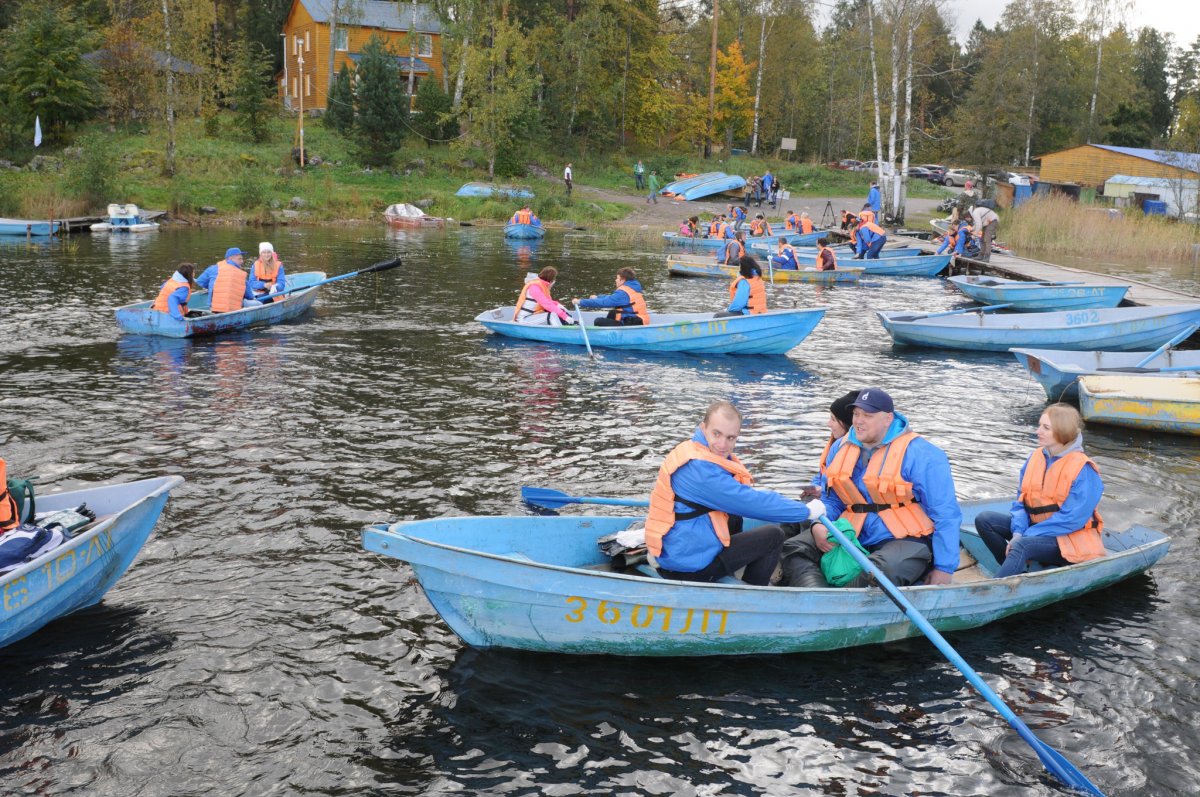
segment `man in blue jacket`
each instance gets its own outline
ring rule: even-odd
[[[877,183],[873,181],[870,187],[867,199],[867,203],[878,218],[881,210],[881,193]]]
[[[947,456],[940,448],[910,431],[906,417],[895,411],[891,396],[878,387],[863,389],[854,403],[852,430],[831,447],[821,500],[830,508],[829,517],[849,520],[858,531],[858,538],[880,570],[896,585],[950,583],[959,561],[959,531],[962,520]],[[788,540],[784,553],[784,585],[800,587],[828,587],[819,567],[820,557],[835,545],[821,524]],[[871,577],[866,571],[846,586],[869,586]]]
[[[760,586],[767,586],[779,560],[784,531],[777,525],[769,525],[742,532],[741,518],[750,517],[773,522],[802,522],[827,512],[824,503],[815,499],[806,504],[766,490],[753,489],[753,479],[733,452],[743,424],[741,414],[731,402],[719,401],[711,404],[691,439],[671,450],[661,467],[651,497],[646,526],[646,543],[664,577],[676,580],[710,582],[729,576],[744,567],[743,582]]]
[[[586,299],[577,299],[575,303],[582,309],[602,309],[611,308],[606,318],[598,318],[593,322],[593,326],[618,326],[641,325],[650,323],[641,284],[632,268],[623,267],[618,270],[614,280],[616,288],[612,294],[600,297],[594,295]]]

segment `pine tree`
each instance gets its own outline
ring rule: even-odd
[[[412,117],[411,126],[425,139],[427,145],[453,137],[457,125],[451,116],[451,99],[441,88],[436,80],[426,79],[421,82],[416,92],[415,109],[418,113]]]
[[[387,165],[401,141],[404,122],[403,104],[408,98],[401,92],[399,71],[393,54],[389,51],[385,41],[373,35],[369,42],[363,48],[357,71],[358,82],[355,106],[356,113],[355,128],[362,162],[368,165]]]
[[[339,133],[347,135],[351,132],[354,126],[354,104],[355,100],[351,76],[348,67],[343,63],[329,92],[326,112],[324,118],[324,124]]]
[[[257,144],[269,139],[268,121],[273,111],[274,90],[271,73],[272,62],[269,54],[256,42],[246,42],[240,48],[236,70],[237,79],[234,96],[236,102],[239,127]]]

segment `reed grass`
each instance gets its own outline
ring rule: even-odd
[[[999,237],[1014,250],[1031,250],[1047,254],[1064,254],[1125,259],[1142,259],[1158,262],[1191,261],[1194,256],[1194,246],[1200,243],[1200,225],[1179,222],[1158,216],[1146,216],[1133,209],[1115,213],[1107,209],[1081,204],[1062,197],[1046,197],[1038,196],[1002,214]]]

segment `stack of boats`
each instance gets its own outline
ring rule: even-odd
[[[700,199],[715,194],[740,192],[746,185],[745,179],[735,175],[729,175],[723,172],[712,172],[696,175],[691,175],[667,184],[660,190],[660,194],[674,199],[678,201],[687,201]]]

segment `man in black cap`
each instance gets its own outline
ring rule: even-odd
[[[919,583],[949,584],[959,561],[959,530],[962,518],[947,457],[941,449],[909,430],[907,418],[895,411],[893,399],[884,390],[874,387],[862,390],[850,404],[854,408],[851,431],[832,444],[827,455],[822,500],[829,508],[829,519],[844,519],[851,523],[871,559],[890,580],[901,586]],[[823,526],[817,525],[785,544],[783,566],[785,587],[828,587],[819,567],[821,555],[833,547]],[[869,574],[864,573],[845,586],[861,587],[870,585]]]

